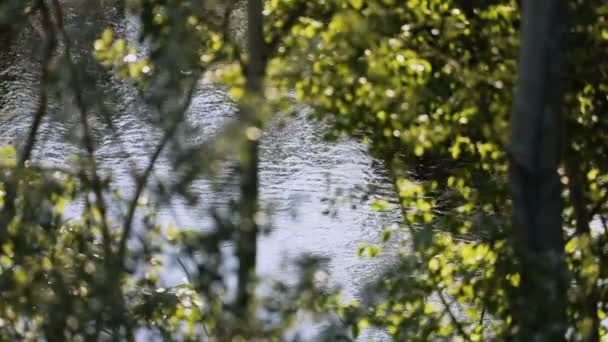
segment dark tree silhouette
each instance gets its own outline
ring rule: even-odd
[[[557,171],[560,160],[561,122],[560,114],[561,98],[560,83],[564,52],[563,40],[566,26],[566,1],[550,1],[530,0],[523,2],[519,75],[511,119],[512,128],[511,143],[511,184],[522,265],[522,284],[518,307],[520,323],[519,337],[531,340],[563,340],[565,333],[565,289],[564,244],[561,225],[562,201],[560,194],[560,181]]]

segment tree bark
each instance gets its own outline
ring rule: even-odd
[[[529,341],[559,341],[565,339],[566,321],[566,275],[564,259],[564,244],[561,225],[562,204],[560,182],[557,170],[560,161],[561,125],[560,111],[561,101],[560,83],[564,52],[563,40],[566,29],[566,0],[528,0],[523,2],[519,75],[511,118],[512,131],[510,149],[510,182],[513,199],[516,231],[519,239],[517,247],[521,262],[521,286],[515,308],[518,326],[517,333],[518,339]]]
[[[590,226],[591,214],[588,209],[588,200],[585,194],[585,190],[587,187],[586,173],[573,148],[570,147],[571,141],[568,140],[564,162],[566,173],[568,180],[569,197],[574,211],[574,215],[576,222],[576,235],[579,237],[587,237],[591,242],[591,233]],[[599,332],[600,326],[600,320],[597,313],[598,305],[600,301],[600,296],[599,289],[597,285],[597,279],[590,279],[589,283],[579,285],[582,291],[581,305],[581,309],[583,317],[590,319],[592,324],[589,331],[582,332],[582,341],[595,342],[600,340]],[[594,254],[596,249],[592,242],[586,252]]]
[[[239,261],[237,299],[237,315],[244,318],[250,306],[254,291],[253,283],[255,275],[257,248],[257,235],[258,229],[255,218],[258,208],[258,137],[246,135],[241,167],[240,206],[240,227],[237,244],[237,252]],[[263,27],[262,0],[249,0],[247,9],[248,15],[248,60],[246,74],[247,80],[246,84],[247,98],[255,102],[262,98],[263,94],[262,89],[265,70]],[[258,130],[260,125],[255,110],[249,103],[240,107],[240,117],[246,133],[249,129]]]

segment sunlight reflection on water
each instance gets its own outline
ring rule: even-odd
[[[356,249],[363,242],[378,242],[382,228],[400,220],[396,212],[380,213],[370,210],[369,201],[341,202],[331,209],[327,198],[336,198],[336,193],[343,189],[343,194],[359,196],[373,185],[372,195],[394,200],[391,184],[380,164],[371,158],[363,145],[350,140],[331,143],[322,140],[323,125],[307,119],[307,109],[292,117],[286,118],[284,125],[272,124],[262,137],[260,157],[260,183],[261,199],[271,210],[272,232],[259,238],[258,270],[261,278],[290,278],[294,271],[288,260],[307,253],[328,258],[331,283],[343,286],[346,300],[358,297],[357,290],[376,275],[380,267],[388,258],[366,260],[356,257]],[[115,137],[100,120],[94,121],[95,135],[98,144],[97,157],[104,173],[112,175],[113,186],[124,195],[131,193],[134,188],[130,162],[140,169],[144,167],[159,137],[159,131],[149,120],[150,112],[137,98],[134,90],[126,84],[116,81],[106,85],[119,95],[110,102],[116,133]],[[35,89],[37,80],[35,63],[25,58],[17,58],[1,71],[13,78],[4,78],[3,91],[8,90],[0,111],[0,144],[20,143],[26,134],[36,100]],[[39,141],[33,159],[44,164],[65,166],[68,158],[80,151],[77,144],[77,123],[73,118],[75,111],[69,103],[56,101],[50,105],[49,118],[43,124]],[[195,95],[187,115],[188,135],[182,138],[194,144],[201,142],[219,131],[223,124],[234,118],[234,106],[220,89],[202,85]],[[162,219],[187,227],[209,227],[212,223],[209,214],[209,208],[225,206],[235,195],[232,186],[216,192],[207,180],[199,179],[191,185],[204,201],[193,208],[177,198],[161,210]],[[170,180],[172,174],[168,156],[172,152],[167,150],[155,169],[155,180]],[[184,273],[177,267],[169,267],[163,278],[167,286],[176,285],[183,281]],[[227,183],[235,182],[227,169]],[[19,57],[27,53],[26,49],[18,49]],[[335,214],[324,214],[328,209],[335,210]],[[133,29],[127,31],[133,36]]]

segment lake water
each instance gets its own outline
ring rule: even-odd
[[[378,242],[382,228],[399,221],[399,214],[394,212],[377,213],[370,209],[369,200],[343,201],[345,195],[359,197],[368,191],[372,196],[394,200],[392,186],[381,164],[368,154],[365,146],[352,140],[331,143],[323,140],[324,125],[308,118],[308,110],[304,107],[296,116],[283,118],[284,124],[271,124],[262,137],[260,150],[260,181],[261,201],[272,209],[270,217],[272,232],[259,238],[258,272],[262,278],[285,278],[292,272],[289,260],[306,253],[330,258],[328,268],[331,282],[344,288],[345,299],[358,297],[357,290],[376,275],[384,259],[366,260],[356,256],[357,247],[364,242]],[[99,117],[91,119],[97,146],[97,158],[103,173],[112,177],[112,186],[126,195],[134,190],[132,167],[142,170],[159,139],[159,131],[151,120],[153,114],[137,97],[132,87],[115,79],[100,85],[113,96],[105,102],[110,110],[115,131],[110,130]],[[31,44],[36,45],[35,33],[30,32],[0,58],[0,145],[11,143],[20,144],[26,135],[37,102],[38,63],[29,57]],[[69,101],[53,98],[32,158],[37,162],[52,165],[65,166],[70,157],[79,152],[77,112]],[[189,108],[181,139],[193,145],[208,140],[226,123],[235,118],[235,107],[223,90],[207,85],[199,85]],[[209,181],[201,178],[195,181],[191,188],[203,201],[192,207],[179,198],[162,207],[161,217],[182,227],[207,229],[212,223],[208,209],[225,206],[236,195],[229,186],[220,191],[214,190]],[[172,174],[168,156],[170,149],[158,161],[152,183],[170,181]],[[184,273],[172,266],[163,279],[168,287],[184,281]],[[73,23],[68,21],[72,32],[84,25],[104,27],[89,17]],[[123,27],[123,33],[134,35],[134,25],[114,22],[116,26]],[[228,168],[224,173],[228,183],[233,179]],[[332,198],[338,200],[336,205],[330,205]]]

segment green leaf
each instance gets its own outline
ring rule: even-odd
[[[12,167],[16,165],[16,150],[11,146],[6,146],[0,147],[0,164],[3,166]]]
[[[362,8],[363,4],[363,0],[349,0],[349,2],[353,8],[357,9],[358,10]]]

